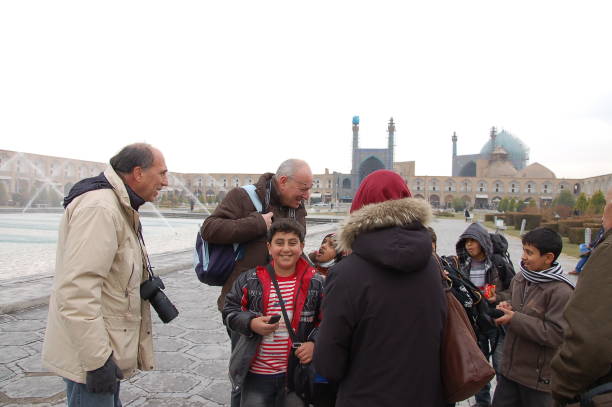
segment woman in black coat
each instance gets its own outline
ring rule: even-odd
[[[440,348],[446,312],[446,302],[442,288],[440,272],[432,255],[431,237],[424,225],[431,221],[431,207],[423,200],[410,198],[410,192],[400,176],[390,171],[378,170],[364,179],[354,199],[350,216],[339,232],[339,249],[353,252],[335,267],[327,280],[323,305],[323,317],[315,348],[314,361],[317,372],[330,380],[340,382],[336,406],[416,406],[430,407],[445,406],[440,376]]]

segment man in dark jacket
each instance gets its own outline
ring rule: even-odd
[[[564,341],[552,362],[552,395],[559,405],[578,406],[574,399],[588,391],[599,388],[602,393],[593,398],[594,406],[612,406],[612,274],[612,203],[608,203],[604,210],[603,225],[605,231],[602,239],[593,249],[589,259],[582,272],[573,295],[565,311],[564,316],[569,329],[565,332]]]
[[[233,272],[224,285],[218,300],[218,309],[222,311],[225,296],[240,273],[257,266],[267,264],[266,233],[272,222],[272,218],[293,218],[305,227],[306,211],[302,202],[308,199],[312,185],[312,174],[310,168],[306,162],[296,159],[289,159],[282,163],[275,174],[269,173],[263,174],[256,183],[256,192],[263,206],[263,213],[258,213],[244,188],[235,188],[229,191],[226,196],[211,215],[206,218],[201,229],[201,233],[204,239],[215,244],[248,243],[244,256],[236,265]]]
[[[266,244],[266,233],[272,223],[272,219],[293,218],[305,228],[306,211],[303,202],[309,198],[313,178],[310,168],[306,162],[298,159],[290,159],[283,162],[279,167],[276,174],[268,173],[263,174],[256,183],[256,193],[262,203],[263,209],[262,213],[258,213],[247,193],[243,188],[235,188],[229,191],[227,195],[210,216],[205,219],[201,229],[201,236],[212,244],[248,243],[243,258],[237,262],[232,273],[222,288],[218,301],[218,309],[222,311],[227,293],[240,274],[259,265],[264,265],[268,263],[268,252]],[[238,407],[240,403],[240,393],[239,388],[232,391],[232,407]],[[232,350],[239,337],[233,334],[232,341]]]
[[[316,341],[314,360],[317,373],[340,384],[335,406],[445,406],[440,375],[440,349],[447,308],[441,281],[441,275],[432,253],[431,237],[425,226],[432,218],[430,206],[424,200],[413,199],[405,183],[398,174],[387,170],[378,170],[363,180],[353,202],[351,214],[339,234],[339,250],[352,250],[352,253],[335,266],[326,283],[323,305],[323,318]]]

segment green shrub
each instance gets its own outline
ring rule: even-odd
[[[585,229],[584,227],[569,227],[568,230],[568,235],[569,241],[570,243],[579,244],[584,243]]]
[[[547,223],[543,223],[539,226],[544,227],[553,230],[557,232],[559,231],[559,224],[556,222],[549,222]]]
[[[454,213],[450,212],[443,211],[441,212],[437,212],[436,211],[435,216],[442,217],[454,217]]]
[[[500,214],[485,214],[484,219],[485,222],[494,222],[495,218],[502,219],[504,215]]]
[[[522,221],[524,218],[526,221],[525,230],[532,230],[540,226],[542,220],[542,216],[538,214],[529,214],[525,213],[523,214],[519,214],[514,217],[514,225],[516,230],[520,230]]]
[[[569,237],[568,234],[568,229],[574,227],[574,228],[583,226],[583,221],[577,220],[563,220],[558,222],[559,226],[559,230],[558,231],[561,235],[565,237]]]

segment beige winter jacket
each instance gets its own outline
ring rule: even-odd
[[[135,373],[136,369],[149,370],[154,368],[150,309],[149,302],[140,300],[139,284],[148,276],[143,264],[143,255],[137,234],[140,224],[138,212],[131,207],[127,191],[122,180],[110,166],[103,173],[114,188],[90,191],[74,199],[67,207],[60,225],[56,261],[56,272],[49,307],[48,323],[42,353],[44,366],[61,376],[76,382],[85,383],[86,372],[101,367],[112,353],[114,360],[127,378]]]

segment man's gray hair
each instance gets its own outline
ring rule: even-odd
[[[288,159],[280,164],[275,174],[276,178],[283,176],[291,177],[303,167],[309,167],[307,163],[303,160],[299,159]]]
[[[121,174],[128,174],[132,172],[133,168],[140,167],[146,169],[152,166],[154,158],[152,146],[146,143],[135,143],[124,147],[122,150],[110,159],[110,164],[115,171]]]

